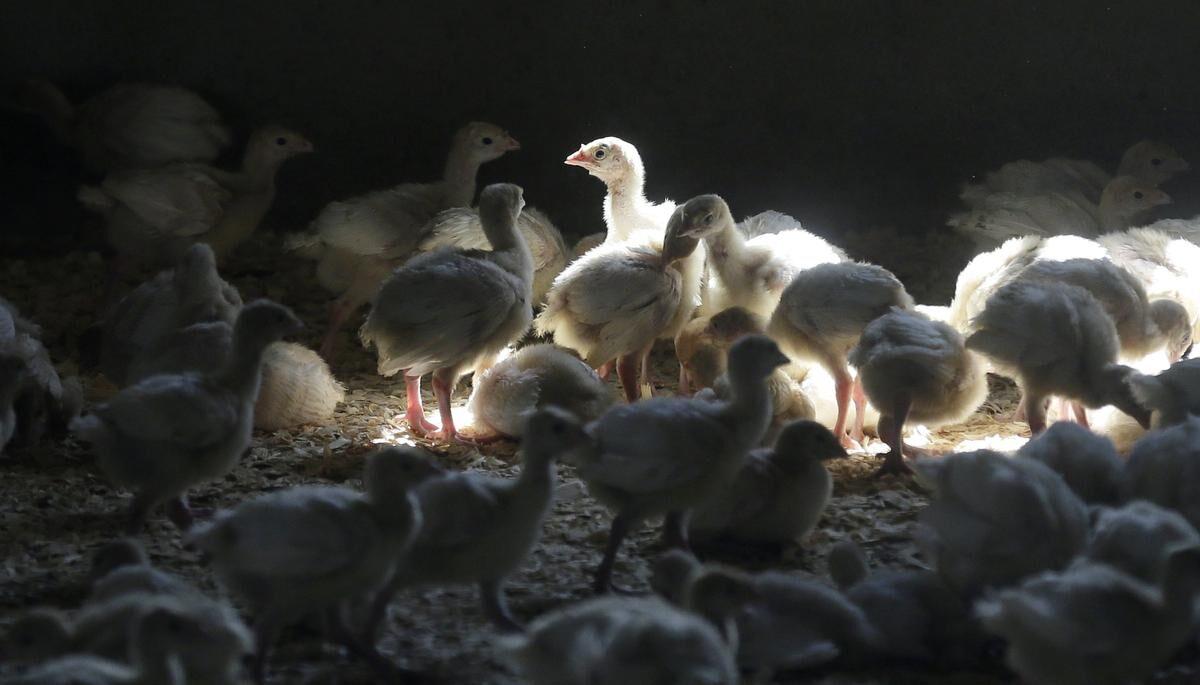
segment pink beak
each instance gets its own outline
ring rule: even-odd
[[[505,148],[506,151],[513,151],[520,150],[521,146],[520,142],[516,139],[509,136],[508,141]]]
[[[585,153],[584,148],[581,147],[581,149],[567,158],[563,163],[567,165],[580,166],[582,167],[590,165],[590,161]]]
[[[1157,191],[1157,196],[1152,197],[1154,205],[1166,205],[1171,204],[1172,198],[1166,193],[1161,191]]]

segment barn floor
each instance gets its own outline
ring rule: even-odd
[[[129,495],[108,486],[78,443],[67,442],[7,455],[0,464],[0,615],[6,623],[15,611],[40,604],[73,609],[86,591],[81,585],[92,551],[119,531]],[[227,507],[263,492],[308,482],[358,487],[363,455],[379,443],[414,441],[402,419],[404,384],[375,375],[373,355],[361,349],[348,331],[340,347],[334,373],[349,387],[348,398],[329,425],[255,435],[253,447],[231,475],[193,491],[191,501],[203,507]],[[866,453],[832,464],[836,486],[833,499],[817,531],[778,559],[716,556],[752,568],[777,567],[825,578],[825,554],[833,543],[849,537],[862,544],[876,567],[912,568],[923,565],[910,538],[918,513],[928,498],[912,479],[870,479],[877,460]],[[444,682],[470,684],[518,682],[492,649],[495,634],[480,616],[474,587],[409,592],[393,604],[393,618],[381,648],[406,666],[441,676]],[[514,613],[526,620],[560,604],[587,597],[590,575],[600,557],[610,518],[604,509],[589,498],[569,468],[560,469],[558,498],[536,550],[507,588]],[[66,374],[76,373],[74,340],[96,317],[96,297],[104,270],[97,255],[77,252],[58,259],[5,260],[0,266],[0,292],[43,326],[51,353]],[[313,283],[311,263],[278,255],[277,239],[268,236],[255,243],[226,274],[249,300],[263,295],[291,305],[309,325],[302,342],[315,346],[323,330],[325,294]],[[281,644],[271,665],[271,683],[375,682],[364,665],[298,634]],[[787,683],[987,683],[1012,681],[999,667],[975,672],[940,673],[904,668],[849,673],[832,671],[805,674]],[[951,449],[965,440],[1013,438],[1024,426],[998,424],[992,416],[1011,408],[1015,395],[1011,386],[997,385],[991,402],[966,424],[932,434],[934,448]],[[160,517],[142,535],[154,562],[216,593],[211,574],[181,545],[178,531]],[[515,444],[502,442],[479,450],[429,445],[443,465],[508,477],[520,470]],[[657,532],[647,526],[626,545],[617,567],[618,581],[646,591],[650,562],[659,551]],[[956,269],[919,269],[927,288],[912,288],[920,301],[946,302]],[[100,376],[84,375],[89,401],[102,398],[113,391]],[[660,380],[676,378],[669,349],[655,353]],[[1186,667],[1155,682],[1195,682],[1194,670]],[[866,243],[896,257],[897,253],[871,238]],[[462,383],[455,406],[464,404],[469,389]]]

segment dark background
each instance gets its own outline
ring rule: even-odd
[[[72,97],[84,97],[119,79],[173,82],[192,87],[218,105],[241,135],[257,123],[277,121],[293,126],[314,140],[319,153],[290,163],[281,174],[279,199],[269,223],[286,231],[303,226],[324,202],[400,182],[438,177],[450,133],[468,119],[486,119],[508,127],[525,148],[485,167],[479,181],[514,180],[571,235],[602,229],[600,182],[561,163],[581,142],[613,134],[638,144],[648,166],[648,195],[653,199],[719,192],[740,216],[768,208],[789,211],[826,236],[874,225],[918,232],[941,226],[964,178],[1014,158],[1065,155],[1092,158],[1112,170],[1125,147],[1143,137],[1163,138],[1200,163],[1200,2],[681,2],[431,2],[292,0],[285,2],[5,2],[0,5],[0,83],[36,74],[60,82]],[[75,230],[73,195],[80,173],[32,118],[3,114],[0,157],[4,161],[2,230],[34,249]],[[1189,217],[1200,210],[1200,172],[1167,186],[1178,199],[1170,214]]]

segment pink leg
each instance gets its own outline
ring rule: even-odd
[[[412,432],[422,436],[438,430],[437,426],[426,419],[423,408],[423,403],[420,391],[420,376],[413,376],[405,374],[407,401],[406,416]]]
[[[638,370],[638,359],[637,354],[627,354],[620,357],[616,363],[616,370],[627,401],[631,403],[637,401],[640,395],[637,376]]]
[[[650,395],[653,396],[653,376],[649,360],[650,353],[652,349],[652,344],[644,349],[640,356],[640,374],[639,399],[641,396],[641,384],[650,389]]]
[[[437,399],[442,424],[442,428],[438,437],[444,442],[459,442],[473,444],[470,440],[465,439],[459,435],[454,424],[451,409],[451,395],[456,377],[446,369],[439,369],[432,374],[432,383],[435,395]]]
[[[1086,407],[1085,407],[1080,403],[1076,402],[1072,402],[1072,407],[1076,421],[1085,428],[1090,428]]]
[[[602,380],[607,381],[612,373],[614,362],[611,360],[601,365],[601,366],[595,370]]]
[[[853,440],[845,434],[846,421],[851,395],[853,382],[844,368],[834,370],[835,390],[835,395],[838,411],[833,433],[837,436],[843,447],[850,448],[854,447]]]
[[[1070,421],[1074,420],[1074,412],[1072,402],[1063,397],[1057,397],[1057,421]]]
[[[1031,396],[1027,391],[1023,396],[1022,401],[1026,414],[1029,427],[1032,435],[1037,435],[1044,431],[1046,427],[1045,404],[1044,398]]]
[[[328,328],[319,349],[320,355],[327,361],[331,361],[338,334],[345,323],[358,307],[356,303],[343,297],[338,299],[331,303]]]
[[[866,407],[866,399],[860,377],[856,375],[852,387],[852,398],[855,408],[855,419],[850,434],[851,438],[861,444],[863,443],[864,437],[863,427],[865,419]]]
[[[690,379],[688,372],[684,365],[680,362],[679,367],[679,389],[678,394],[684,397],[691,396]]]
[[[904,452],[905,447],[902,438],[902,433],[911,405],[911,398],[903,397],[897,401],[889,415],[880,417],[879,430],[880,436],[890,448],[890,452],[885,458],[884,464],[875,472],[874,476],[878,477],[889,474],[900,475],[911,472],[911,468],[905,463]]]

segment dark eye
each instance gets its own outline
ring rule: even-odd
[[[1152,165],[1157,166],[1161,165],[1162,161],[1162,160],[1158,158],[1154,158],[1150,161]]]
[[[713,220],[713,214],[709,214],[705,216],[704,220],[704,224],[709,225],[711,224]]]
[[[484,137],[481,142],[485,145],[490,145],[493,143],[493,139],[490,137]]]
[[[606,152],[602,149],[597,149],[594,154],[594,158],[598,160],[602,159],[606,156]]]
[[[278,137],[275,142],[279,146],[283,146],[287,144],[287,139],[283,137]]]
[[[1133,195],[1135,199],[1141,199],[1145,196],[1144,195],[1141,191],[1135,191]]]

